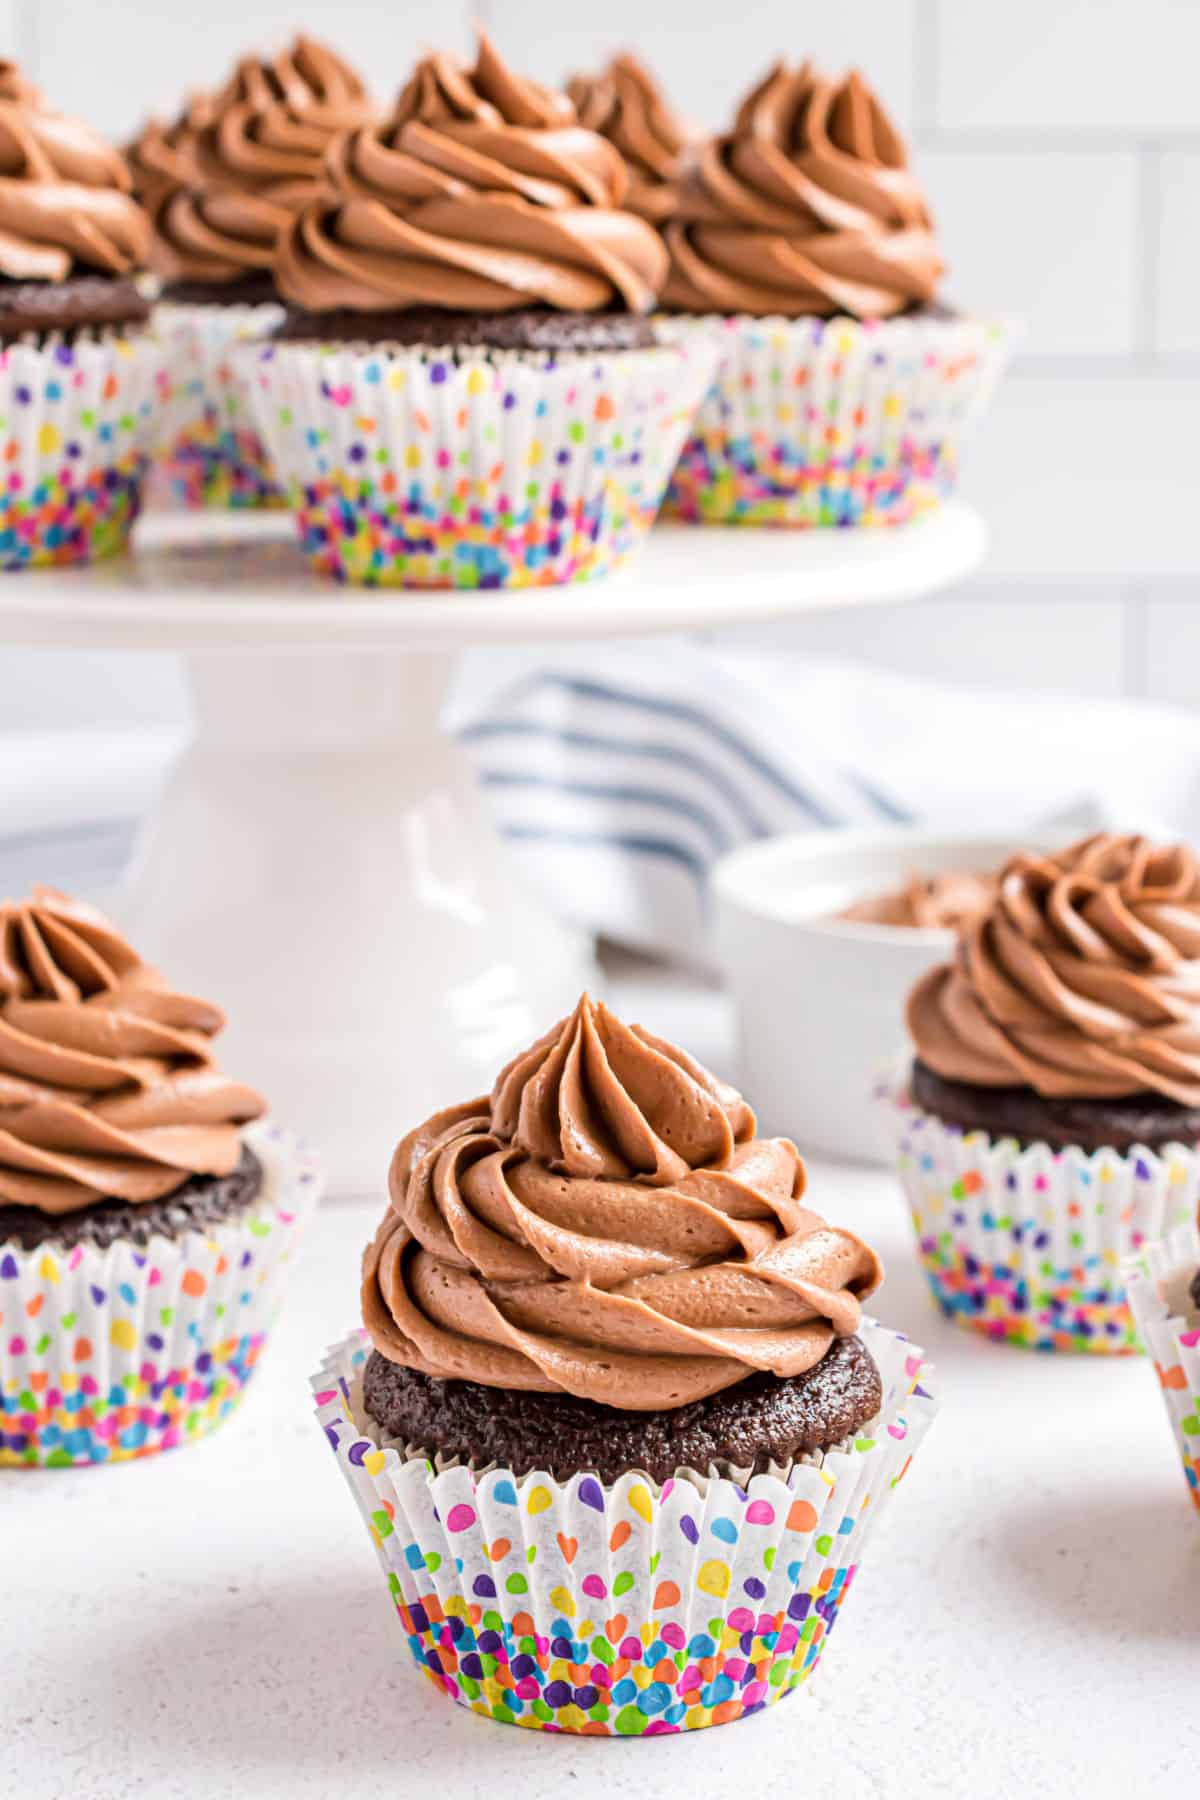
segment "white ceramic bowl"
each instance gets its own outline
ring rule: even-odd
[[[894,829],[885,832],[829,831],[768,839],[723,858],[713,873],[718,957],[734,1004],[739,1048],[739,1083],[768,1134],[792,1136],[802,1149],[862,1161],[891,1160],[872,1102],[872,1087],[882,1068],[905,1047],[904,1006],[910,987],[928,967],[950,956],[955,938],[950,930],[900,927],[840,919],[834,915],[854,901],[899,887],[910,873],[995,869],[1020,849],[1062,846],[1078,834],[1072,831],[1001,836]]]

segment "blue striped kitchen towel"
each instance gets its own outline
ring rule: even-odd
[[[527,879],[558,913],[598,933],[647,950],[706,960],[708,870],[722,854],[751,840],[784,832],[921,823],[954,829],[1017,829],[1060,817],[1095,825],[1121,819],[1165,821],[1190,836],[1200,824],[1200,720],[1159,708],[1045,695],[980,694],[796,653],[732,650],[716,643],[672,639],[640,644],[587,645],[550,653],[480,651],[467,658],[447,718],[472,755],[485,796]]]

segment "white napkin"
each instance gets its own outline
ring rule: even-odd
[[[849,826],[878,828],[905,823],[1006,833],[1060,818],[1086,828],[1117,826],[1191,838],[1200,836],[1200,719],[1161,706],[1038,695],[969,692],[798,654],[751,652],[677,639],[654,643],[579,647],[546,653],[488,651],[466,660],[448,717],[470,751],[501,830],[519,852],[526,874],[554,910],[600,934],[649,951],[705,958],[707,873],[717,856],[767,834]]]

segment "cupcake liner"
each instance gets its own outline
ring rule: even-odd
[[[161,301],[154,310],[154,329],[166,348],[172,391],[164,424],[164,455],[153,476],[152,497],[156,503],[186,508],[283,506],[285,501],[261,438],[254,426],[249,401],[232,356],[235,346],[268,337],[282,321],[285,309],[279,304],[188,305]]]
[[[270,1123],[249,1127],[244,1137],[264,1166],[263,1192],[253,1206],[237,1218],[175,1240],[155,1235],[145,1247],[119,1241],[103,1251],[87,1244],[64,1250],[47,1243],[28,1251],[14,1242],[0,1242],[0,1466],[65,1466],[123,1461],[165,1450],[207,1434],[232,1411],[252,1373],[281,1297],[283,1273],[322,1189],[321,1168],[313,1153]]]
[[[1200,1233],[1194,1219],[1172,1231],[1165,1240],[1149,1244],[1125,1264],[1128,1298],[1143,1340],[1154,1363],[1193,1505],[1200,1514],[1200,1317],[1188,1291],[1200,1267]]]
[[[1126,1290],[1122,1262],[1148,1242],[1195,1218],[1200,1200],[1200,1152],[1194,1147],[1087,1152],[1074,1146],[1058,1152],[1042,1142],[1025,1146],[948,1125],[912,1104],[908,1068],[884,1078],[876,1090],[895,1149],[901,1181],[910,1204],[920,1255],[935,1301],[952,1322],[995,1340],[1046,1350],[1125,1353],[1141,1349]]]
[[[1006,357],[1011,330],[998,323],[959,319],[908,318],[861,323],[852,320],[662,317],[657,324],[663,340],[716,345],[720,364],[671,479],[664,510],[689,522],[797,527],[890,525],[906,522],[937,504],[956,484],[962,442],[988,402]]]
[[[545,1473],[445,1466],[377,1441],[361,1401],[361,1370],[371,1347],[361,1331],[334,1348],[313,1383],[317,1413],[375,1544],[412,1656],[436,1687],[482,1716],[541,1729],[600,1735],[654,1735],[718,1724],[759,1711],[809,1679],[851,1587],[869,1536],[937,1410],[921,1350],[870,1320],[862,1333],[880,1368],[886,1401],[879,1417],[842,1447],[745,1482],[683,1470],[661,1486],[635,1470],[606,1485],[587,1473],[561,1483]]]
[[[0,348],[0,430],[4,435],[6,471],[0,481],[0,568],[9,570],[90,562],[123,550],[139,510],[144,479],[168,391],[162,350],[151,334],[112,332],[65,341],[57,335],[19,341]]]
[[[649,527],[713,363],[706,348],[662,347],[608,354],[532,355],[288,344],[264,347],[241,360],[252,368],[258,425],[290,487],[304,547],[318,571],[352,583],[431,588],[501,588],[559,584],[599,576],[617,565]]]

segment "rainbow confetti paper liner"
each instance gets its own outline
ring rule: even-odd
[[[313,1383],[317,1413],[370,1531],[416,1665],[443,1693],[482,1716],[539,1729],[602,1735],[657,1735],[722,1723],[760,1711],[809,1679],[856,1577],[865,1546],[936,1412],[922,1350],[869,1320],[861,1332],[881,1370],[886,1403],[878,1419],[844,1447],[745,1482],[683,1470],[661,1487],[635,1471],[608,1485],[585,1473],[562,1483],[541,1472],[517,1478],[505,1468],[436,1467],[426,1456],[379,1445],[361,1406],[361,1373],[370,1345],[360,1331],[335,1348]]]
[[[517,588],[573,582],[604,574],[620,563],[649,528],[713,364],[708,347],[666,347],[606,354],[561,356],[294,345],[265,346],[252,356],[259,427],[289,488],[305,549],[319,572],[358,584],[434,588]]]
[[[90,1244],[61,1250],[48,1243],[28,1251],[12,1241],[0,1244],[0,1466],[68,1466],[124,1461],[190,1442],[213,1430],[236,1406],[255,1367],[281,1297],[284,1272],[319,1196],[324,1178],[314,1154],[268,1122],[248,1128],[244,1138],[264,1166],[264,1190],[252,1207],[236,1218],[174,1240],[155,1235],[145,1247],[119,1241],[103,1251]]]
[[[154,309],[154,330],[166,347],[172,392],[164,423],[162,460],[154,471],[151,492],[153,503],[187,508],[284,506],[284,499],[260,435],[254,425],[249,401],[233,355],[234,347],[268,338],[285,318],[280,304],[189,305],[161,301]]]
[[[1188,1292],[1200,1268],[1200,1233],[1194,1221],[1178,1227],[1164,1240],[1147,1245],[1125,1265],[1129,1301],[1145,1346],[1153,1360],[1194,1507],[1200,1514],[1200,1314]]]
[[[904,319],[872,322],[664,316],[656,323],[664,341],[709,342],[717,347],[720,365],[671,479],[664,510],[688,522],[794,527],[891,525],[906,522],[935,506],[955,485],[963,441],[989,401],[1006,356],[1012,330],[1002,324],[958,319]]]
[[[162,350],[150,334],[79,336],[69,344],[53,334],[0,347],[0,434],[4,442],[4,471],[0,478],[0,568],[10,570],[91,562],[123,550],[138,512],[149,455],[157,439],[167,387]]]
[[[1012,1139],[994,1141],[984,1132],[964,1132],[919,1109],[910,1099],[908,1066],[882,1079],[876,1091],[895,1149],[900,1177],[911,1209],[920,1255],[935,1301],[952,1322],[995,1340],[1045,1350],[1126,1353],[1141,1349],[1126,1293],[1122,1263],[1142,1246],[1195,1217],[1200,1199],[1200,1153],[1194,1148],[1171,1146],[1158,1153],[1140,1147],[1123,1154],[1105,1148],[1091,1154],[1076,1146],[1057,1151],[1042,1142],[1021,1147]]]

